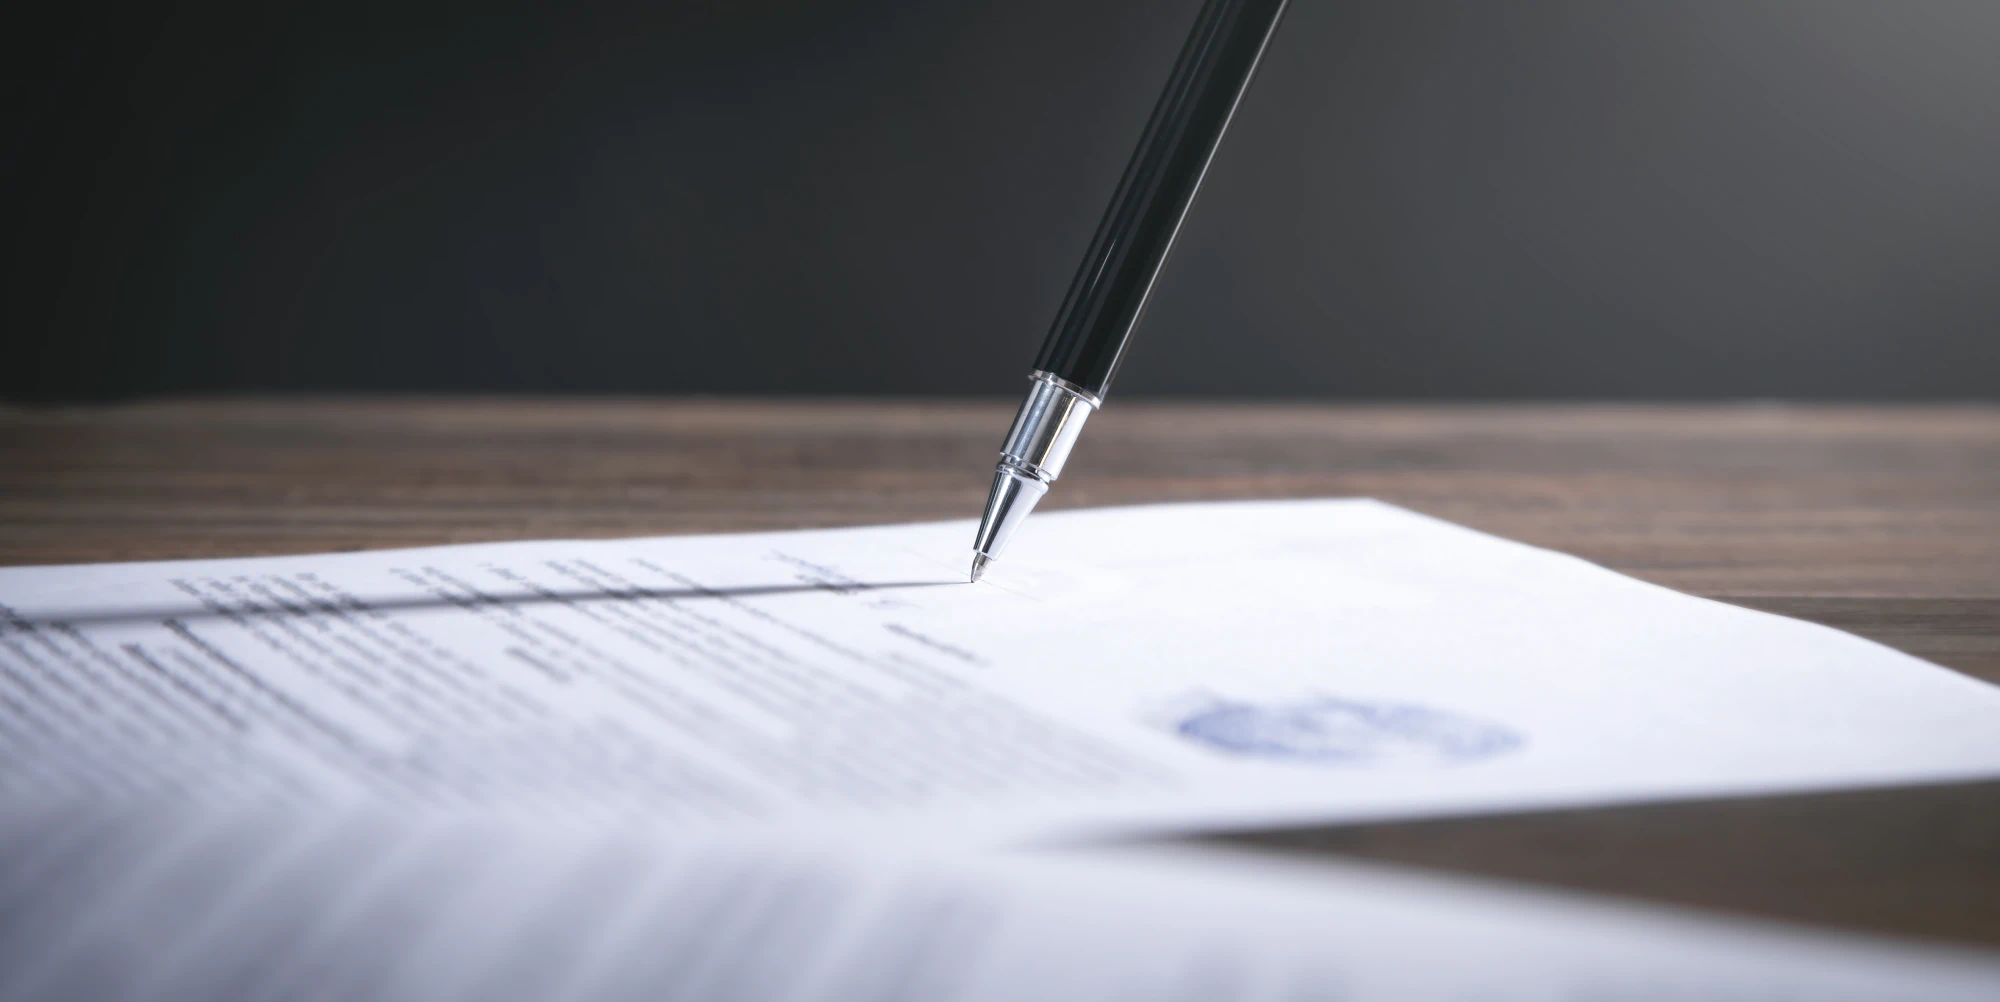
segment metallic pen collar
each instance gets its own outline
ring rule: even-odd
[[[1095,410],[1102,407],[1102,398],[1097,394],[1092,393],[1073,383],[1051,373],[1040,370],[1032,370],[1029,375],[1029,379],[1049,383],[1081,398]]]
[[[1030,374],[1032,385],[1002,445],[1000,462],[1045,484],[1057,479],[1087,419],[1101,403],[1099,398],[1052,374],[1036,371]]]

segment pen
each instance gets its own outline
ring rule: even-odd
[[[1206,0],[1095,234],[1030,373],[1031,387],[1007,434],[975,541],[971,577],[975,583],[1060,473],[1086,419],[1099,408],[1209,164],[1286,5],[1287,0]]]

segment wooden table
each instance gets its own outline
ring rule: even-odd
[[[1097,417],[1048,508],[1178,500],[1365,495],[1585,558],[1683,591],[1838,626],[1990,681],[2000,682],[2000,407],[1705,406],[1306,407],[1118,404]],[[973,517],[982,500],[1008,405],[484,400],[234,400],[49,410],[0,409],[0,564],[291,553],[506,539],[712,532]],[[1253,845],[1432,867],[1756,915],[2000,946],[2000,782],[1349,826],[1241,837]]]

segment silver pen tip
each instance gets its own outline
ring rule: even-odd
[[[985,567],[989,561],[989,557],[983,553],[975,553],[971,567],[970,576],[971,583],[977,583]]]

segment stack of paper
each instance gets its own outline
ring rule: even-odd
[[[1112,835],[2000,776],[2000,690],[1830,629],[1682,596],[1593,566],[1364,500],[1150,507],[1041,516],[978,586],[962,578],[968,523],[735,536],[506,544],[310,557],[0,570],[0,793],[15,818],[43,818],[79,801],[139,810],[163,797],[235,818],[247,807],[290,813],[344,806],[710,837],[789,832],[964,846],[1058,842]]]

